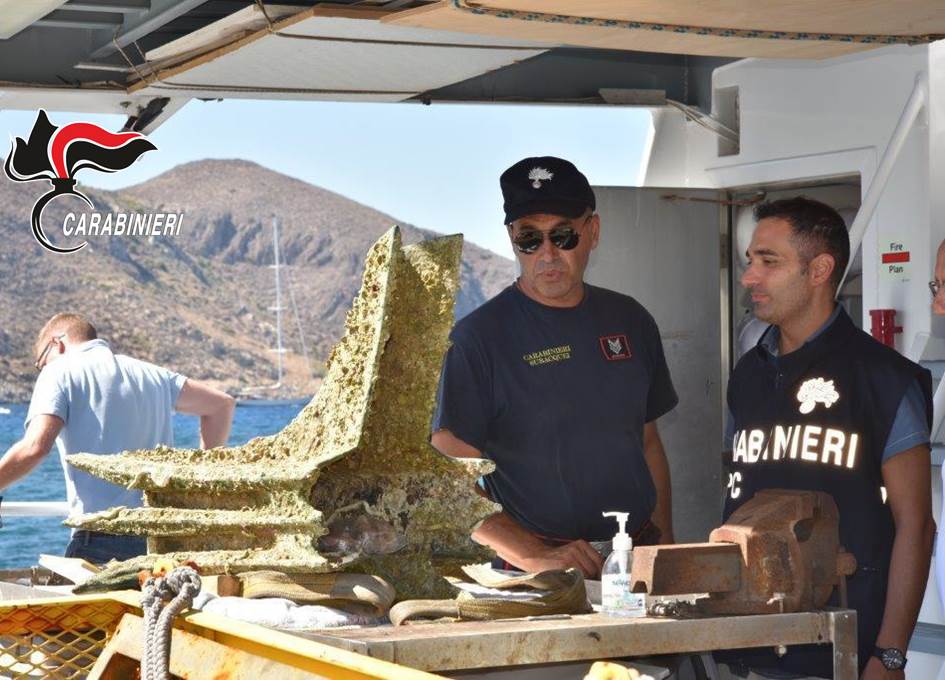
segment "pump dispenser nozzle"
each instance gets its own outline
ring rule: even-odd
[[[625,512],[615,512],[605,512],[601,514],[605,517],[615,517],[619,527],[619,531],[614,537],[612,545],[613,550],[632,550],[632,539],[626,531],[626,525],[629,518],[629,513]]]
[[[619,525],[619,531],[613,538],[613,550],[603,565],[601,574],[602,590],[602,610],[605,614],[617,616],[640,617],[646,616],[646,602],[644,593],[634,593],[631,586],[633,554],[632,549],[632,541],[625,529],[630,513],[622,512],[604,512],[602,516],[615,518]]]

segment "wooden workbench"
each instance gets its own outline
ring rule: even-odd
[[[571,661],[698,652],[734,648],[787,646],[811,643],[832,644],[834,651],[834,679],[853,680],[857,677],[856,614],[851,610],[834,609],[815,612],[683,619],[652,618],[624,619],[597,614],[579,615],[563,619],[514,619],[486,622],[432,623],[320,632],[304,636],[330,645],[421,670],[439,672]]]

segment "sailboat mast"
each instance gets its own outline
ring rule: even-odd
[[[275,271],[276,304],[274,308],[276,315],[277,347],[276,346],[277,362],[277,386],[281,386],[283,375],[283,358],[282,319],[280,261],[278,239],[278,219],[273,217],[273,234],[274,264],[272,265]]]

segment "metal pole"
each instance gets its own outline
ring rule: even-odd
[[[277,380],[276,387],[281,386],[283,374],[283,358],[282,327],[281,314],[282,310],[281,301],[281,289],[280,266],[278,240],[278,222],[277,218],[273,218],[273,237],[274,259],[276,297],[276,304],[275,308],[276,314],[277,346],[276,350],[277,356]]]
[[[833,679],[838,680],[855,680],[858,676],[858,664],[856,612],[852,610],[828,611],[829,628],[834,657],[834,668]]]
[[[924,74],[920,73],[916,78],[914,89],[901,114],[896,127],[885,150],[860,207],[850,229],[850,259],[837,290],[838,295],[848,275],[855,256],[861,245],[867,228],[870,222],[910,130],[927,99],[928,89]]]
[[[297,326],[301,348],[307,370],[310,376],[312,373],[311,366],[308,353],[301,321],[294,293],[294,289],[291,277],[291,269],[287,267],[286,275],[287,279],[286,286],[289,292],[290,302]]]

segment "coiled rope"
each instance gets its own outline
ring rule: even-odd
[[[141,665],[141,680],[169,680],[169,666],[171,634],[174,619],[192,604],[194,598],[201,590],[201,579],[192,567],[178,567],[165,577],[149,577],[142,587],[141,605],[144,613],[145,635]]]

